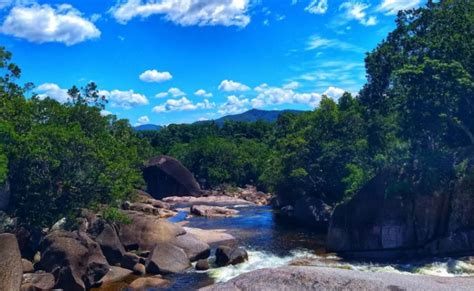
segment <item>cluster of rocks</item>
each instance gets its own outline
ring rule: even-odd
[[[250,202],[255,205],[260,206],[270,205],[273,195],[269,193],[265,193],[257,190],[256,186],[247,185],[243,188],[237,187],[231,187],[223,185],[212,190],[205,191],[205,196],[225,196],[239,199]]]
[[[272,206],[279,211],[279,216],[287,221],[307,226],[320,231],[326,231],[332,214],[333,208],[319,199],[312,197],[302,197],[294,202],[293,204],[284,204],[277,198],[273,199]]]

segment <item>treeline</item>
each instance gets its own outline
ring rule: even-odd
[[[172,125],[158,132],[142,133],[159,152],[172,155],[181,160],[209,187],[225,183],[241,185],[252,182],[265,190],[276,192],[284,204],[290,204],[300,197],[307,195],[319,198],[332,205],[349,198],[380,170],[388,168],[397,168],[406,175],[424,182],[427,193],[460,177],[474,175],[471,165],[471,150],[474,143],[474,37],[474,2],[466,0],[455,1],[445,0],[438,3],[429,2],[426,7],[399,13],[396,20],[397,28],[366,57],[367,83],[356,97],[346,92],[337,102],[324,96],[319,107],[312,112],[301,114],[283,114],[275,124],[257,123],[226,123],[220,128],[212,122],[189,125]],[[395,192],[409,192],[411,185],[407,182],[392,186]]]

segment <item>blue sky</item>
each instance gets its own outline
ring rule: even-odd
[[[397,10],[422,6],[424,0],[375,0],[369,1],[327,0],[89,0],[37,1],[29,0],[0,0],[0,43],[14,54],[14,60],[23,70],[21,82],[32,81],[36,86],[35,91],[43,97],[49,96],[63,103],[66,99],[66,89],[74,85],[81,86],[90,81],[96,82],[109,101],[105,114],[110,112],[135,124],[145,123],[164,124],[193,122],[241,112],[251,108],[272,109],[311,109],[317,106],[322,94],[337,98],[345,91],[357,93],[365,81],[364,61],[365,53],[373,49],[394,27],[394,20]]]

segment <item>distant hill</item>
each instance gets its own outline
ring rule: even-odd
[[[142,125],[134,127],[135,130],[138,131],[148,131],[159,130],[163,127],[162,126],[151,124],[146,124]]]
[[[260,120],[270,122],[275,122],[281,114],[289,112],[298,114],[306,111],[294,110],[267,110],[251,109],[251,110],[244,112],[240,114],[232,115],[225,116],[214,121],[219,125],[223,125],[226,120],[232,121],[243,122],[255,122]]]

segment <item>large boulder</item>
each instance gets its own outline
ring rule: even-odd
[[[206,243],[199,239],[194,235],[190,233],[186,233],[186,234],[178,236],[173,244],[184,250],[190,261],[193,262],[202,259],[207,259],[210,255],[211,249],[210,251],[210,246]]]
[[[99,243],[103,253],[110,264],[114,265],[121,262],[122,258],[126,251],[121,242],[119,238],[116,230],[114,226],[110,224],[105,224],[102,231],[95,239],[96,242]]]
[[[247,251],[243,248],[239,247],[237,248],[233,248],[226,246],[219,246],[216,250],[215,254],[216,260],[216,264],[221,267],[223,266],[232,265],[236,265],[244,262],[248,260],[248,255]]]
[[[225,283],[219,284],[201,289],[207,291],[217,291],[221,290],[232,291],[246,290],[251,291],[302,290],[365,290],[369,291],[390,290],[471,290],[474,283],[474,278],[470,277],[458,277],[416,276],[385,272],[365,272],[333,268],[315,267],[282,267],[273,269],[261,269],[243,274]]]
[[[167,243],[158,243],[148,257],[146,263],[146,268],[148,273],[155,274],[161,274],[180,273],[182,272],[191,266],[190,260],[184,251],[180,248],[174,245]]]
[[[149,160],[147,165],[143,170],[143,175],[147,185],[147,192],[151,194],[155,198],[160,199],[169,196],[185,196],[190,195],[195,196],[202,193],[201,189],[198,183],[195,179],[192,173],[177,160],[168,156],[158,156]]]
[[[474,204],[471,200],[474,195],[474,188],[462,181],[451,187],[428,193],[424,187],[417,187],[415,182],[407,182],[407,178],[396,172],[387,170],[382,172],[364,186],[352,199],[337,206],[334,211],[331,219],[328,233],[327,246],[328,250],[337,252],[344,256],[379,259],[409,257],[415,254],[422,255],[453,255],[469,253],[474,251],[474,242],[471,237],[471,233],[474,228]]]
[[[226,208],[226,207],[215,206],[199,205],[194,205],[190,207],[190,210],[191,214],[212,218],[217,217],[229,217],[237,215],[239,212],[238,210]]]
[[[123,211],[131,219],[130,223],[122,223],[119,227],[119,238],[127,250],[134,250],[138,249],[145,250],[152,250],[156,243],[163,242],[173,242],[177,236],[185,233],[185,230],[180,226],[154,216],[144,214],[144,213],[132,211]]]
[[[20,251],[16,237],[12,234],[0,234],[0,290],[19,290],[21,285],[23,269]]]
[[[109,265],[101,250],[100,246],[89,237],[86,233],[78,231],[73,232],[57,231],[46,236],[42,242],[41,251],[42,255],[41,260],[38,264],[38,268],[54,274],[56,279],[55,288],[60,288],[73,291],[89,289],[100,281],[106,274],[109,270]]]
[[[170,282],[169,281],[164,279],[159,276],[157,276],[153,277],[139,278],[135,280],[129,285],[129,289],[133,290],[134,291],[144,291],[156,288],[165,288],[169,286]]]

